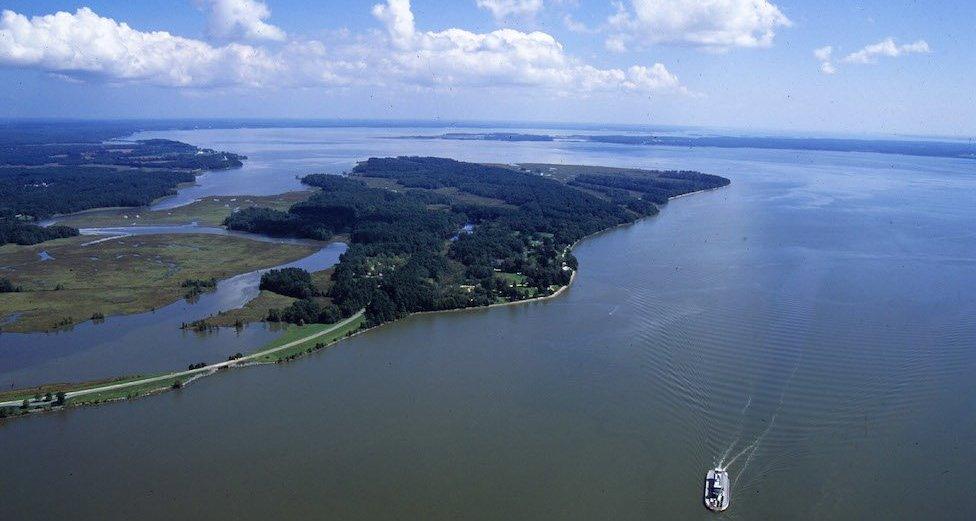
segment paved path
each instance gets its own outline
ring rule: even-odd
[[[364,314],[364,309],[348,318],[341,321],[326,329],[282,345],[248,355],[241,358],[208,365],[198,369],[169,373],[164,375],[152,377],[115,384],[110,384],[102,386],[75,391],[65,393],[67,399],[98,393],[170,380],[182,377],[210,374],[224,368],[252,361],[267,355],[290,348],[330,333],[351,323],[359,318]],[[22,406],[23,399],[11,401],[0,402],[0,407]],[[31,400],[32,405],[50,403]]]

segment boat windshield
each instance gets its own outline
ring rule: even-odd
[[[720,495],[722,491],[722,486],[718,485],[715,479],[708,479],[708,491],[707,498],[716,498]]]

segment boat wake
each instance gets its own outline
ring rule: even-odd
[[[727,470],[741,457],[748,454],[742,467],[736,476],[736,480],[743,475],[762,442],[775,424],[778,415],[782,408],[787,393],[799,368],[804,353],[801,352],[784,384],[775,408],[765,429],[751,442],[729,459],[729,455],[738,443],[744,427],[746,413],[752,405],[753,399],[751,393],[740,414],[742,417],[736,437],[723,453],[716,467],[723,470]]]

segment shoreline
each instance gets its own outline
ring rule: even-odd
[[[77,397],[120,389],[143,386],[159,382],[160,386],[147,389],[135,394],[116,397],[94,402],[85,402],[75,405],[66,405],[32,408],[9,417],[27,416],[38,413],[58,411],[81,406],[90,406],[145,397],[180,389],[195,381],[221,372],[228,369],[279,363],[283,360],[269,361],[258,361],[261,357],[305,343],[344,327],[353,321],[365,317],[365,309],[355,315],[337,323],[333,327],[285,344],[246,355],[242,358],[215,363],[202,368],[185,371],[178,371],[135,381],[89,389],[74,391],[74,395],[67,398]],[[417,315],[466,312],[548,301],[560,296],[570,288],[576,280],[579,270],[578,265],[568,282],[551,294],[532,298],[483,306],[409,313],[405,318]],[[584,241],[621,228],[632,226],[647,219],[658,216],[660,213],[643,217],[594,232],[577,240],[566,248],[566,253],[571,253]],[[395,324],[397,320],[365,328],[365,322],[355,329],[323,346],[330,347],[339,344],[342,340],[360,335],[377,328]],[[690,195],[716,190],[723,186],[695,191],[670,198],[668,201]],[[9,408],[17,406],[11,402],[5,402],[1,407]],[[302,358],[318,350],[313,350],[298,356]],[[179,386],[164,384],[171,381],[179,382]]]
[[[482,306],[469,307],[411,313],[405,317],[446,313],[470,312],[518,305],[549,300],[558,297],[572,286],[579,271],[579,267],[572,273],[570,281],[551,294],[543,296],[508,302],[498,303]],[[566,248],[571,254],[578,245],[585,241],[618,229],[635,225],[648,219],[657,217],[660,213],[649,216],[645,216],[630,222],[620,224],[594,232],[579,239]],[[726,187],[722,186],[690,192],[669,198],[669,202],[684,197],[717,190]]]
[[[338,330],[364,318],[365,310],[361,310],[355,314],[334,324],[323,330],[281,345],[271,347],[237,358],[211,364],[199,368],[173,372],[120,383],[111,383],[101,386],[65,392],[65,398],[69,400],[89,395],[144,386],[159,383],[160,385],[143,391],[133,396],[120,396],[99,401],[69,404],[47,407],[40,405],[17,414],[12,417],[44,412],[51,412],[81,406],[87,406],[142,397],[182,388],[195,381],[221,372],[228,369],[281,363],[280,360],[261,360],[263,357],[301,345]],[[324,347],[330,347],[348,338],[373,328],[355,329],[351,333],[327,343]],[[0,408],[17,408],[23,400],[11,400],[0,403]],[[179,382],[179,387],[173,387],[173,382]]]

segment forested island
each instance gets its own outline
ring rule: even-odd
[[[298,298],[290,307],[270,312],[269,319],[301,323],[334,321],[365,308],[367,325],[375,325],[417,312],[491,305],[550,295],[569,282],[578,265],[570,246],[587,235],[656,214],[669,197],[728,185],[729,179],[697,172],[602,169],[599,174],[585,175],[586,166],[560,180],[539,168],[495,166],[428,157],[371,158],[358,164],[349,176],[315,174],[304,177],[304,182],[321,190],[285,211],[262,208],[245,208],[226,219],[228,228],[273,235],[289,235],[325,240],[336,234],[348,234],[351,244],[332,273],[330,286],[324,295],[316,294],[307,275],[296,272],[268,274],[261,287]]]
[[[53,215],[70,213],[94,208],[144,206],[161,197],[175,194],[178,184],[193,182],[197,174],[203,171],[241,167],[243,156],[201,148],[175,141],[155,139],[130,142],[93,143],[16,143],[0,144],[0,245],[11,243],[26,245],[77,235],[77,230],[63,226],[40,227],[35,223]]]

